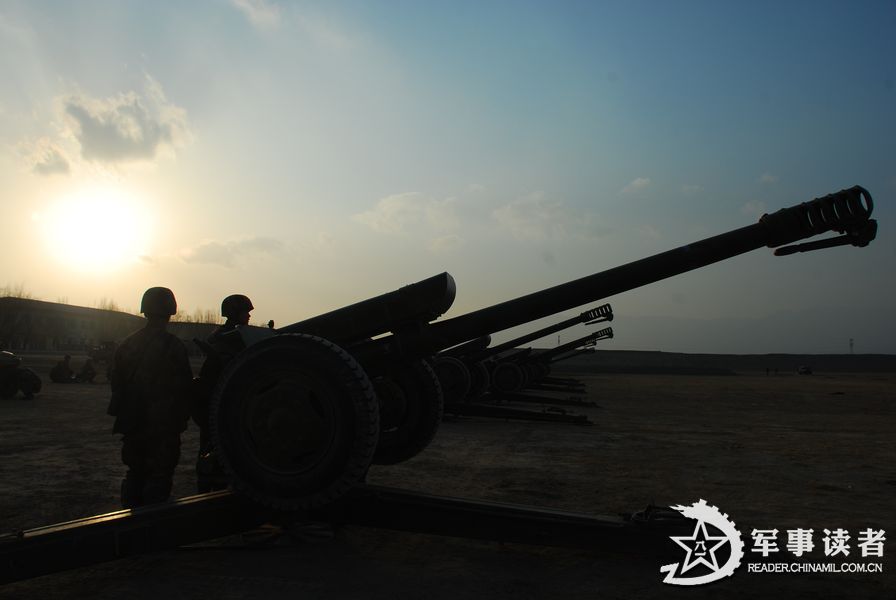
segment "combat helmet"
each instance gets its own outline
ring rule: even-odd
[[[240,294],[233,294],[223,299],[221,306],[221,313],[225,318],[234,319],[244,312],[248,312],[254,309],[251,301],[247,296]]]
[[[175,297],[173,293],[169,288],[161,287],[153,287],[146,290],[143,296],[141,303],[140,312],[146,315],[165,316],[171,316],[177,313],[177,305]]]

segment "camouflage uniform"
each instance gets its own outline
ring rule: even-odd
[[[129,508],[167,500],[170,495],[174,472],[180,456],[180,434],[185,430],[189,416],[189,388],[192,376],[186,349],[181,341],[165,330],[164,324],[150,323],[143,329],[129,336],[116,350],[110,372],[112,392],[109,414],[116,416],[113,431],[122,434],[122,461],[129,469],[122,484],[122,506]]]
[[[66,355],[64,359],[56,364],[50,371],[50,380],[56,383],[70,383],[75,380],[74,373],[70,366],[70,356]]]
[[[227,364],[245,347],[236,327],[248,324],[250,310],[254,308],[249,298],[243,295],[234,294],[224,299],[222,303],[222,316],[226,317],[225,323],[214,330],[207,340],[203,350],[208,354],[201,368],[194,392],[193,419],[200,429],[200,443],[196,466],[197,474],[197,491],[201,493],[225,488],[227,479],[223,470],[217,460],[209,430],[209,406],[213,390]]]
[[[237,324],[229,321],[214,330],[212,334],[207,338],[207,343],[214,352],[208,354],[200,370],[194,397],[194,405],[192,411],[192,417],[200,430],[200,445],[199,452],[200,456],[211,451],[211,439],[208,431],[209,425],[209,404],[212,392],[224,368],[243,347],[240,336],[235,333],[227,336],[223,335],[228,332],[235,331]]]

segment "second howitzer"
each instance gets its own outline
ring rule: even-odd
[[[536,381],[548,375],[550,371],[549,364],[551,359],[581,347],[595,344],[597,340],[613,338],[612,328],[606,328],[573,341],[535,355],[529,355],[518,360],[509,360],[500,362],[496,365],[492,374],[494,389],[500,393],[507,393],[519,391],[528,384]]]
[[[264,330],[265,339],[255,339],[257,332],[237,329],[247,347],[227,365],[217,384],[211,402],[211,430],[220,459],[236,490],[273,508],[298,509],[323,505],[340,497],[364,478],[371,463],[389,464],[407,460],[428,447],[441,421],[443,402],[441,387],[428,360],[439,352],[489,334],[520,325],[763,247],[778,247],[835,230],[844,235],[820,243],[825,246],[847,244],[864,247],[876,234],[876,222],[870,218],[873,203],[867,191],[858,186],[763,216],[757,223],[451,319],[431,322],[451,308],[455,295],[455,282],[447,272],[397,290],[275,330]],[[777,255],[818,247],[818,243],[778,249]]]
[[[613,313],[610,304],[604,304],[573,317],[529,333],[496,346],[488,347],[488,343],[482,344],[465,343],[442,352],[434,359],[433,364],[443,389],[444,398],[447,403],[472,400],[479,397],[493,387],[495,370],[503,363],[518,360],[513,351],[520,352],[519,346],[581,323],[589,325],[613,320]]]

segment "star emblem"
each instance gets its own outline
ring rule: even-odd
[[[719,567],[715,555],[715,551],[729,540],[726,536],[712,536],[708,535],[704,521],[700,520],[691,536],[671,536],[672,540],[687,551],[680,573],[684,573],[698,564],[703,564],[714,572],[718,571]]]

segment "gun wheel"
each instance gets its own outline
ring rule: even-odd
[[[442,388],[444,400],[449,403],[461,402],[466,399],[471,389],[472,381],[471,372],[467,365],[455,357],[444,356],[435,358],[433,362],[433,369]]]
[[[210,427],[220,461],[236,489],[264,505],[283,510],[314,508],[336,500],[364,478],[377,444],[379,428],[379,414],[377,400],[366,374],[354,358],[337,345],[318,337],[300,334],[284,334],[250,347],[228,364],[213,394],[210,415]]]
[[[400,399],[381,398],[384,406],[388,407],[389,419],[383,419],[379,442],[373,460],[374,464],[386,465],[399,463],[414,457],[427,447],[434,437],[441,422],[443,412],[444,400],[441,385],[432,367],[425,361],[419,361],[391,368],[389,373],[384,376],[397,385],[401,392]],[[403,410],[395,411],[395,405],[400,405]]]
[[[498,393],[512,393],[521,390],[527,382],[526,375],[520,366],[511,362],[502,362],[497,365],[492,372],[492,386]]]

